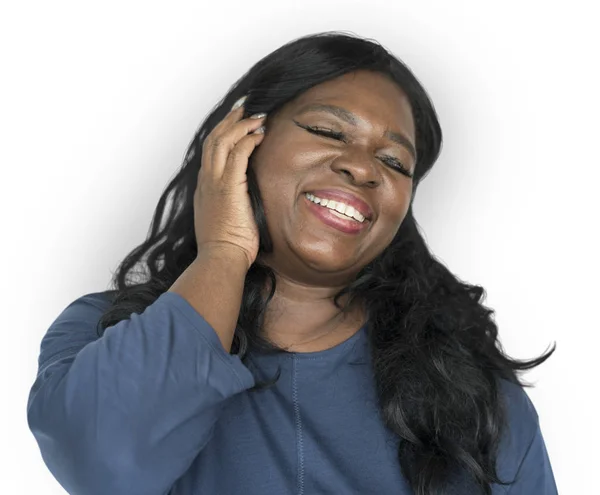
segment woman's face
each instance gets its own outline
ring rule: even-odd
[[[385,75],[366,71],[356,71],[315,86],[284,106],[276,114],[267,117],[265,138],[252,155],[252,164],[262,196],[269,231],[273,240],[274,252],[260,257],[276,270],[307,283],[323,280],[323,275],[340,282],[351,278],[389,245],[407,213],[411,198],[412,179],[395,167],[404,167],[411,176],[415,166],[415,131],[411,108],[403,91]],[[365,204],[353,204],[369,216],[362,223],[349,219],[342,219],[330,209],[310,201],[304,194],[313,192],[321,199],[336,200],[336,209],[341,207],[338,202],[352,203],[352,199],[337,198],[323,190],[332,190],[348,193]],[[310,133],[306,126],[343,134],[335,138]],[[341,108],[337,116],[326,108],[307,110],[312,105],[327,105]],[[385,134],[389,132],[396,134],[396,140]]]

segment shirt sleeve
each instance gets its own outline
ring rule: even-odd
[[[512,495],[557,495],[557,488],[549,458],[540,428],[538,423],[537,428],[518,469],[515,481],[510,487],[507,494]]]
[[[179,294],[166,291],[140,314],[135,313],[107,329],[100,339],[96,333],[96,326],[107,304],[102,302],[101,293],[88,294],[72,302],[51,325],[41,341],[37,375],[29,393],[27,405],[27,421],[40,449],[43,460],[54,477],[68,493],[92,495],[165,495],[185,472],[209,440],[224,400],[255,385],[254,377],[237,356],[227,353],[214,330],[200,314]]]

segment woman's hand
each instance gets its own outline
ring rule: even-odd
[[[227,250],[237,251],[246,257],[249,269],[257,257],[259,246],[259,233],[254,217],[248,190],[246,173],[249,158],[256,146],[262,142],[265,133],[252,133],[264,123],[265,115],[261,114],[240,121],[244,110],[241,106],[229,113],[211,132],[205,139],[202,149],[201,165],[194,197],[194,218],[196,239],[199,252],[208,250],[221,253]]]

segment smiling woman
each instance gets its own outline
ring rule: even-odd
[[[360,69],[310,87],[277,110],[268,112],[265,139],[251,156],[251,165],[260,193],[272,246],[271,252],[262,251],[257,260],[281,273],[289,275],[295,282],[318,287],[334,284],[338,291],[355,279],[359,271],[374,259],[390,245],[408,211],[412,196],[413,180],[388,161],[394,160],[411,170],[415,167],[415,129],[410,102],[400,87],[388,75]],[[362,224],[339,217],[335,212],[347,206],[352,207],[367,218]],[[311,128],[327,129],[341,138],[318,135]],[[306,321],[307,327],[312,329],[311,333],[319,333],[319,321]],[[317,206],[304,198],[307,193],[324,200]],[[288,327],[289,321],[282,319],[279,326]],[[292,339],[299,331],[286,331]],[[279,331],[266,327],[265,334]],[[355,233],[351,238],[341,234]]]
[[[339,33],[323,33],[294,40],[263,58],[239,80],[202,125],[189,146],[183,166],[160,197],[148,238],[125,257],[113,279],[114,290],[87,294],[70,303],[51,325],[42,341],[38,374],[29,394],[27,419],[49,469],[69,493],[135,495],[376,493],[381,494],[556,494],[556,487],[535,410],[524,391],[517,373],[541,364],[553,351],[530,361],[516,361],[503,353],[491,310],[482,304],[484,288],[460,281],[430,253],[411,209],[418,186],[433,166],[441,149],[441,130],[431,100],[409,69],[378,43]],[[148,272],[143,280],[133,280],[138,268]]]

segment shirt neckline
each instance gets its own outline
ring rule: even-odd
[[[367,341],[367,322],[360,329],[348,338],[332,347],[324,350],[307,352],[286,352],[271,354],[252,353],[252,359],[264,364],[273,363],[277,363],[281,364],[293,361],[337,361],[343,358],[347,355],[355,355],[354,348],[359,349],[355,352],[359,352]],[[363,363],[364,361],[362,354],[356,363]]]
[[[366,330],[366,324],[364,324],[358,331],[345,340],[327,349],[317,351],[303,352],[288,352],[281,355],[284,356],[300,360],[309,359],[322,359],[331,358],[343,354],[361,340]]]

